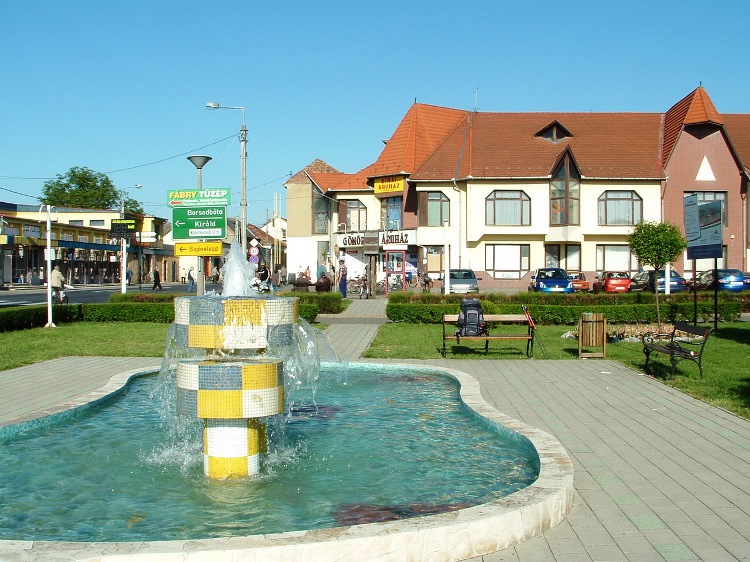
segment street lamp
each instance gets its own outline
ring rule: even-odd
[[[202,190],[202,168],[213,158],[205,155],[192,155],[187,158],[197,168],[197,184],[198,190]],[[203,256],[198,256],[198,265],[196,273],[196,292],[197,296],[203,296],[205,293],[205,279],[203,271]]]
[[[126,276],[127,254],[127,237],[123,235],[121,239],[121,271],[120,275],[121,283],[121,293],[126,293]],[[141,189],[143,185],[137,184],[135,185],[126,187],[119,191],[120,197],[120,218],[125,219],[125,207],[126,189]]]
[[[240,205],[241,211],[241,243],[245,259],[247,259],[247,224],[246,171],[247,149],[246,151],[247,137],[247,131],[245,119],[245,107],[239,106],[223,106],[216,102],[206,102],[206,108],[211,110],[220,109],[242,110],[242,124],[240,132],[240,149],[241,171],[241,201]]]

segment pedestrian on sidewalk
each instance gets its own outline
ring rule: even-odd
[[[196,291],[196,289],[194,267],[190,267],[189,271],[188,272],[188,292],[192,292]]]
[[[338,279],[339,289],[344,299],[347,297],[347,268],[345,264],[345,260],[343,258],[339,260]]]
[[[157,289],[162,290],[161,282],[160,281],[160,274],[158,270],[154,270],[153,277],[154,282],[153,284],[152,291]]]

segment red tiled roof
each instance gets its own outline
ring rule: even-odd
[[[732,145],[736,152],[737,156],[740,160],[746,173],[750,174],[750,114],[724,114],[723,117],[725,124],[725,129]]]
[[[583,176],[594,177],[659,178],[663,176],[658,159],[661,114],[632,113],[467,113],[465,120],[425,162],[413,175],[411,179],[428,180],[449,180],[453,178],[467,178],[548,177],[561,153],[569,146]],[[555,143],[534,135],[555,120],[574,136]]]
[[[375,163],[370,168],[369,172],[370,176],[377,177],[400,174],[401,172],[412,173],[425,161],[466,116],[466,111],[436,106],[414,103],[399,124]]]
[[[723,125],[722,119],[705,90],[700,86],[677,103],[666,112],[664,123],[664,136],[662,158],[662,165],[666,165],[677,138],[684,125],[711,123],[718,125]]]

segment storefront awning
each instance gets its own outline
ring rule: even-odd
[[[93,243],[62,240],[57,240],[56,243],[57,247],[74,248],[91,250],[110,251],[117,251],[121,249],[119,245]]]

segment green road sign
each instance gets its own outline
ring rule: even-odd
[[[172,208],[173,240],[222,239],[226,237],[226,206],[198,207],[189,206]]]

